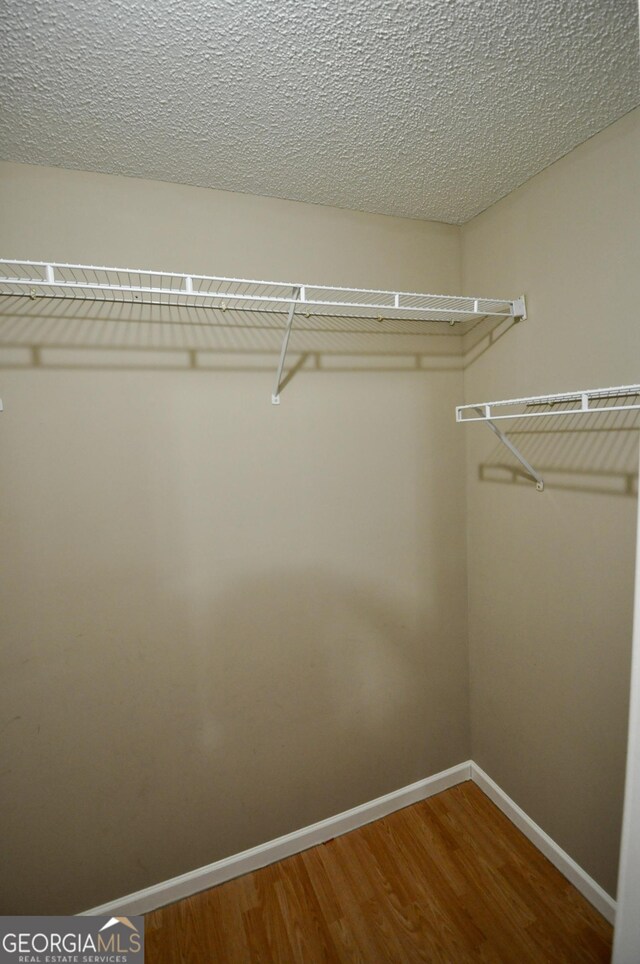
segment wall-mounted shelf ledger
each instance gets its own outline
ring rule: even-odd
[[[543,491],[545,482],[513,443],[495,423],[499,420],[536,418],[565,415],[594,415],[615,412],[640,410],[640,384],[538,396],[456,406],[456,421],[461,422],[485,422],[522,465],[535,481],[538,491]]]
[[[153,305],[199,307],[221,310],[267,311],[287,315],[283,341],[272,402],[277,405],[289,340],[296,311],[307,317],[319,315],[384,320],[410,320],[454,325],[491,316],[499,318],[527,318],[524,297],[512,300],[314,285],[297,282],[274,282],[181,273],[48,262],[0,259],[0,294],[32,297],[77,298],[96,301],[141,303]]]

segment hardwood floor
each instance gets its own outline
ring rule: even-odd
[[[530,962],[606,962],[611,955],[612,927],[494,805],[473,783],[467,782],[360,829],[278,863],[149,914],[146,918],[146,961],[150,964],[215,964],[350,962],[369,964],[420,962],[526,964]]]

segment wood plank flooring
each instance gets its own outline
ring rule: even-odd
[[[151,964],[273,964],[315,964],[319,962],[360,962],[364,964],[423,962],[510,964],[607,962],[611,955],[612,929],[607,922],[472,782],[466,782],[360,829],[288,859],[146,915],[146,963]]]

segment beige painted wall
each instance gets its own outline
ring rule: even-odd
[[[158,183],[15,165],[0,165],[0,251],[8,256],[133,265],[333,283],[505,295],[528,294],[529,320],[507,332],[463,371],[458,339],[418,334],[412,325],[299,320],[290,357],[298,369],[275,409],[269,403],[282,319],[26,299],[0,306],[0,377],[5,410],[0,419],[1,622],[3,853],[0,907],[4,913],[60,913],[82,910],[305,825],[472,757],[605,888],[614,892],[624,771],[634,543],[636,434],[627,416],[607,423],[607,432],[545,432],[519,441],[548,479],[544,495],[503,469],[504,458],[485,426],[456,427],[451,413],[464,394],[469,401],[638,381],[640,331],[637,324],[640,118],[637,111],[597,136],[460,230],[452,227]],[[472,743],[468,717],[467,602],[470,621]]]
[[[626,489],[637,468],[637,418],[608,416],[600,422],[582,421],[537,425],[544,433],[518,437],[524,451],[546,475],[547,490],[539,495],[533,485],[494,481],[512,477],[500,468],[505,456],[485,426],[467,426],[469,615],[473,759],[610,893],[615,893],[624,774],[631,634],[636,497]],[[640,112],[636,111],[580,147],[463,228],[463,279],[466,290],[508,295],[527,293],[530,319],[511,330],[464,372],[467,402],[640,382],[640,328],[637,307],[640,302]]]
[[[464,508],[464,437],[451,415],[463,392],[458,340],[415,335],[416,327],[357,323],[341,334],[325,322],[293,337],[293,360],[308,350],[307,367],[286,386],[279,409],[269,404],[282,321],[191,312],[180,317],[163,309],[115,308],[27,299],[7,306],[0,322],[0,380],[5,409],[0,419],[2,774],[2,912],[62,914],[86,909],[326,817],[462,761],[469,757]],[[460,286],[458,228],[122,178],[4,164],[0,169],[0,250],[7,256],[132,265],[322,282],[454,291]]]

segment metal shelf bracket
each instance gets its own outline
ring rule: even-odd
[[[544,491],[544,481],[540,474],[537,472],[514,444],[500,429],[490,418],[485,419],[488,426],[505,446],[510,450],[516,459],[520,462],[527,472],[536,481],[536,489],[540,492]]]
[[[294,286],[292,293],[293,300],[290,305],[288,313],[287,324],[284,333],[279,362],[275,383],[275,389],[271,399],[273,405],[279,405],[282,375],[287,353],[296,307],[300,302],[300,297],[302,290],[302,286]]]
[[[518,320],[522,321],[527,319],[525,295],[522,295],[512,302],[512,306],[513,316]]]

